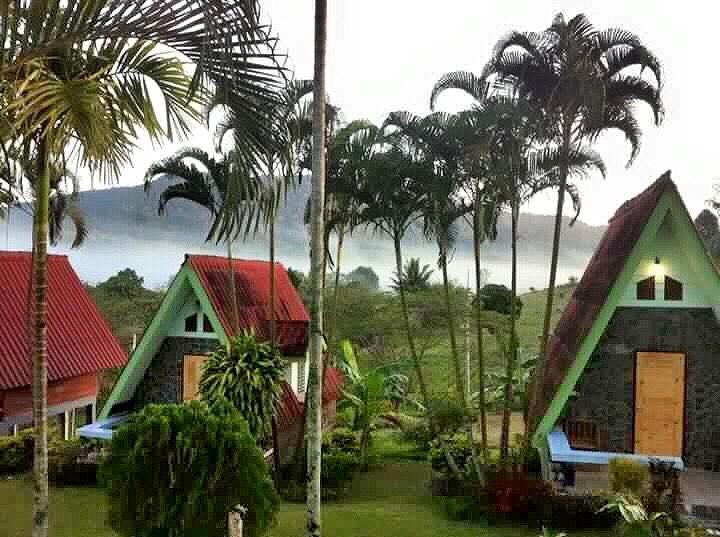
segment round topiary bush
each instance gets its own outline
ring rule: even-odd
[[[110,526],[121,535],[137,537],[153,536],[176,537],[199,535],[206,537],[222,537],[226,535],[228,513],[238,505],[246,509],[244,536],[249,537],[260,535],[274,523],[279,506],[279,498],[274,489],[263,455],[240,413],[230,404],[225,401],[210,406],[194,401],[180,405],[149,405],[113,435],[111,449],[101,468],[101,475],[107,486],[110,508]]]

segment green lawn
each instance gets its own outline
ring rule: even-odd
[[[476,524],[449,521],[445,518],[441,505],[430,497],[427,487],[428,467],[424,462],[396,461],[358,477],[354,483],[350,497],[346,501],[324,504],[324,536],[335,537],[532,537],[539,533],[522,527],[486,527]],[[104,524],[106,511],[104,491],[93,488],[64,488],[51,490],[51,505],[50,534],[54,537],[110,537],[114,535]],[[4,537],[26,537],[30,532],[32,488],[28,479],[0,480],[0,534]],[[303,535],[305,511],[302,504],[283,504],[277,526],[270,531],[269,537],[298,537]]]

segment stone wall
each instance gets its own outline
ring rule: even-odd
[[[575,389],[577,395],[568,402],[566,417],[591,419],[598,423],[601,450],[631,453],[633,449],[634,415],[634,385],[635,351],[670,352],[686,352],[687,366],[685,416],[684,460],[691,467],[720,471],[720,328],[712,310],[708,308],[636,308],[624,307],[616,310]]]
[[[136,391],[133,402],[133,406],[136,410],[150,403],[182,403],[183,359],[185,355],[194,355],[206,354],[216,349],[219,340],[206,338],[176,337],[167,337],[153,359]]]

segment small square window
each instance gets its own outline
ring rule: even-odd
[[[636,290],[636,298],[639,300],[655,300],[655,277],[649,277],[637,283]]]
[[[664,297],[665,301],[683,301],[683,287],[682,283],[668,276],[665,276]]]
[[[185,322],[184,331],[187,332],[197,332],[197,328],[198,322],[197,314],[193,314],[185,318]]]
[[[203,332],[208,333],[213,333],[214,331],[211,323],[207,315],[203,315]]]

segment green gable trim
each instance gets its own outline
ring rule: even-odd
[[[130,399],[145,373],[157,350],[162,343],[180,307],[184,294],[189,288],[199,301],[202,311],[208,318],[221,344],[227,341],[226,333],[199,279],[188,262],[184,263],[164,297],[159,308],[115,384],[99,415],[99,419],[106,419],[115,405]]]
[[[668,214],[677,225],[678,239],[688,250],[688,260],[692,268],[708,286],[710,296],[720,304],[720,276],[708,254],[678,193],[674,189],[664,194],[649,219],[618,277],[614,283],[605,303],[601,308],[590,330],[584,339],[576,355],[574,362],[554,396],[533,437],[533,445],[540,450],[545,449],[547,436],[554,427],[562,412],[590,358],[623,296],[625,288],[630,284],[641,259],[650,254],[648,250],[665,218]]]

